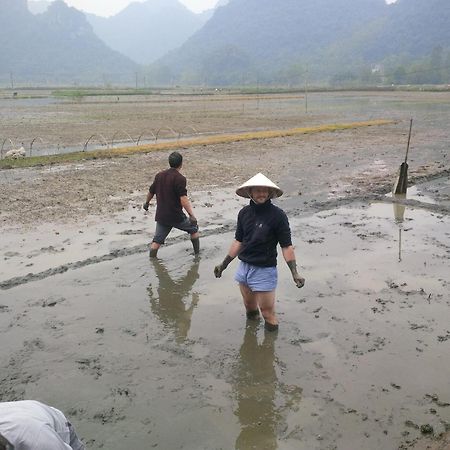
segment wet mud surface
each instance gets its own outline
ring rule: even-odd
[[[152,234],[154,208],[145,213],[140,208],[148,182],[156,171],[165,166],[166,154],[143,155],[109,162],[2,172],[0,186],[2,195],[0,265],[0,396],[3,401],[34,397],[66,411],[90,449],[154,448],[213,449],[404,449],[447,448],[450,428],[449,359],[450,186],[448,156],[448,109],[435,100],[426,106],[388,98],[380,109],[399,122],[385,127],[183,150],[191,197],[203,233],[201,256],[194,259],[189,241],[180,233],[173,232],[156,260],[148,259],[147,246]],[[232,239],[237,210],[246,202],[234,195],[234,188],[258,171],[263,171],[286,191],[278,203],[289,214],[297,258],[307,285],[298,291],[285,264],[280,258],[277,300],[280,328],[278,334],[266,333],[260,321],[246,321],[234,276],[236,260],[217,281],[211,269],[223,258]],[[403,157],[408,108],[413,108],[418,125],[410,155],[410,186],[406,199],[394,199],[388,195]],[[327,103],[336,119],[338,106]],[[345,114],[363,114],[362,110],[345,110]]]

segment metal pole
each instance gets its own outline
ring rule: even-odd
[[[305,112],[307,115],[308,111],[308,69],[306,69],[305,76]]]
[[[406,164],[407,160],[410,144],[411,133],[413,120],[411,117],[410,122],[410,124],[408,140],[406,153],[405,158],[405,162]]]

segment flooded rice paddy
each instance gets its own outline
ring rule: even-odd
[[[448,389],[449,301],[449,217],[424,210],[385,202],[323,211],[308,217],[290,218],[297,255],[307,285],[300,291],[293,285],[286,265],[280,260],[277,305],[280,322],[279,334],[267,333],[259,321],[247,321],[233,277],[237,262],[233,262],[220,280],[213,279],[212,268],[223,257],[233,236],[231,230],[203,238],[201,257],[193,258],[188,240],[177,240],[160,250],[160,259],[152,261],[142,248],[137,252],[0,291],[0,326],[10,348],[0,350],[3,363],[1,397],[11,399],[24,394],[33,399],[45,390],[47,401],[57,400],[76,423],[89,448],[235,449],[395,449],[421,436],[420,426],[430,425],[436,435],[448,429],[450,422],[450,398]],[[131,233],[127,247],[146,237]]]
[[[27,150],[34,137],[33,152],[60,147],[77,148],[93,135],[116,141],[163,128],[213,133],[285,128],[381,118],[393,119],[390,125],[357,130],[251,141],[183,149],[190,194],[202,230],[201,257],[194,259],[189,241],[180,233],[174,232],[154,262],[148,259],[147,247],[154,228],[154,208],[146,214],[140,209],[150,178],[167,165],[166,153],[21,170],[3,170],[0,176],[2,238],[0,242],[0,396],[2,400],[33,398],[55,405],[69,416],[90,449],[135,449],[240,450],[416,449],[417,439],[435,439],[450,429],[449,358],[450,333],[449,232],[450,181],[448,175],[449,93],[361,93],[310,93],[307,114],[303,96],[200,97],[111,99],[86,99],[79,103],[49,100],[0,99],[3,141],[24,142]],[[281,325],[278,334],[266,334],[261,322],[247,322],[239,292],[233,277],[237,262],[233,262],[219,281],[213,277],[213,266],[222,260],[232,239],[237,212],[244,203],[234,195],[235,187],[259,171],[266,173],[286,191],[278,203],[289,215],[298,261],[307,285],[298,291],[280,257],[277,308]],[[392,199],[389,193],[405,150],[409,120],[415,117],[409,158],[410,182],[407,199]]]

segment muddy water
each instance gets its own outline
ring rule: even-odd
[[[150,262],[144,251],[81,267],[0,291],[0,340],[9,344],[0,346],[1,376],[0,391],[1,399],[34,398],[51,403],[68,413],[90,449],[157,448],[210,449],[393,449],[420,436],[419,426],[430,423],[437,435],[450,424],[449,364],[449,217],[420,209],[398,209],[398,205],[379,203],[355,208],[341,208],[291,220],[297,256],[307,282],[301,291],[294,286],[284,262],[280,261],[277,306],[281,325],[278,335],[266,334],[260,322],[246,322],[234,278],[235,261],[218,281],[212,275],[212,267],[222,259],[232,238],[232,232],[216,233],[202,239],[202,256],[195,260],[188,241],[176,241],[160,250],[160,260]],[[224,202],[220,214],[210,213],[209,229],[213,230],[219,221],[231,219],[238,205]],[[145,237],[129,232],[117,246],[141,245]],[[48,262],[42,257],[36,268],[43,269]],[[143,229],[139,218],[131,229]],[[93,234],[85,242],[95,242]]]

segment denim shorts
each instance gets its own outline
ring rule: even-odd
[[[252,292],[267,292],[275,290],[277,286],[278,275],[276,266],[268,267],[260,267],[252,265],[242,261],[240,261],[235,277],[235,281],[248,286]]]
[[[180,229],[178,230],[184,231],[191,235],[198,232],[198,225],[193,225],[186,215],[185,218],[182,222],[170,225],[163,224],[159,222],[156,223],[156,229],[154,237],[153,242],[160,244],[164,244],[166,238],[172,229],[173,228]]]

